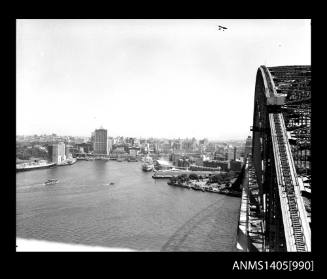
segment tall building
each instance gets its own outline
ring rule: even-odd
[[[66,160],[65,144],[62,142],[58,143],[56,143],[49,146],[48,149],[49,161],[53,162],[54,163],[60,163],[65,160]]]
[[[109,154],[108,141],[107,134],[107,130],[102,128],[98,129],[96,129],[94,133],[94,143],[93,141],[94,147],[94,154],[101,155],[107,155]]]
[[[229,145],[226,154],[227,152],[226,157],[226,158],[229,162],[231,160],[235,160],[234,157],[235,159],[235,154],[234,147],[230,145]]]
[[[235,161],[237,158],[237,148],[238,147],[234,146],[234,156],[233,160]]]

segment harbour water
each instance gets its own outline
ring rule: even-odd
[[[96,161],[78,161],[75,165],[16,173],[16,234],[18,238],[54,241],[66,243],[96,246],[128,248],[140,251],[236,251],[236,238],[240,204],[240,198],[199,191],[190,190],[167,185],[167,180],[156,180],[152,178],[153,172],[143,172],[141,168],[142,162]],[[47,179],[58,179],[59,183],[52,185],[42,185]]]

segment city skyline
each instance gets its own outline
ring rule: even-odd
[[[108,131],[108,135],[114,137],[118,136],[168,138],[207,138],[211,140],[247,139],[252,121],[254,90],[254,82],[258,65],[302,65],[310,64],[310,20],[216,20],[17,20],[17,134],[55,134],[89,137],[93,130],[103,125]],[[217,30],[218,23],[228,27],[224,32]]]
[[[205,137],[189,137],[179,138],[157,137],[136,137],[119,135],[117,136],[112,136],[108,134],[107,138],[110,139],[115,139],[122,138],[127,139],[132,138],[136,139],[149,140],[151,139],[156,140],[191,140],[194,138],[196,141],[207,140],[210,142],[245,142],[247,138],[235,139],[212,139]],[[16,134],[16,138],[24,137],[25,138],[29,138],[37,136],[38,137],[48,137],[67,138],[65,137],[74,138],[86,139],[90,141],[91,141],[93,132],[88,136],[82,136],[62,135],[53,133],[47,134]],[[252,135],[248,135],[249,138]],[[108,129],[103,129],[106,130]]]

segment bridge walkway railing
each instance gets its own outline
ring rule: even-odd
[[[286,242],[288,251],[292,251],[303,252],[311,250],[311,232],[309,227],[303,202],[299,188],[299,185],[288,141],[283,115],[280,113],[270,113],[269,117],[275,164],[277,180],[280,198],[280,202],[282,211],[285,234]]]

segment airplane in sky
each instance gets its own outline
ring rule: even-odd
[[[224,31],[229,28],[223,26],[217,25],[219,31],[220,30]]]

